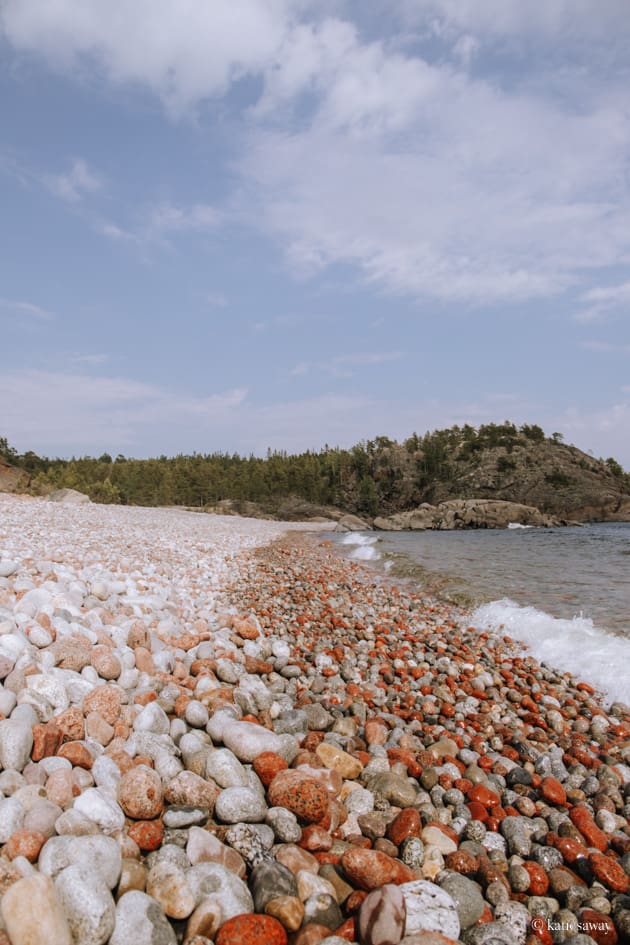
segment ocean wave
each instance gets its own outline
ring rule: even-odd
[[[609,702],[620,701],[630,705],[630,639],[609,633],[595,626],[590,618],[576,616],[572,619],[561,619],[532,607],[523,607],[506,597],[479,607],[466,622],[481,630],[500,631],[527,644],[534,657],[562,672],[569,671],[579,679],[590,683],[600,689]]]
[[[350,532],[341,539],[341,544],[346,545],[355,546],[355,549],[349,555],[350,559],[359,560],[371,561],[380,559],[381,555],[375,546],[379,539],[375,536],[361,532]]]

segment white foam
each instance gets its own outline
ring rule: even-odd
[[[375,546],[379,539],[375,536],[361,532],[350,532],[341,539],[341,544],[351,546],[355,546],[354,550],[350,553],[349,557],[354,560],[360,560],[371,561],[380,559],[381,555]]]
[[[507,528],[511,530],[526,529],[530,529],[535,526],[530,525],[526,525],[516,522],[508,522]]]
[[[467,622],[480,629],[502,632],[527,644],[535,658],[552,666],[561,672],[569,671],[579,679],[586,681],[600,689],[609,702],[619,701],[630,705],[630,639],[610,634],[597,628],[589,618],[577,616],[572,619],[558,619],[532,607],[523,607],[506,598],[479,607]]]
[[[365,532],[348,532],[341,540],[341,544],[348,545],[370,545],[374,544],[379,540],[376,536],[364,533]]]

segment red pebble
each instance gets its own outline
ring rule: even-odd
[[[531,920],[531,936],[528,936],[527,943],[529,943],[530,939],[534,942],[540,942],[544,945],[553,945],[553,938],[546,919],[541,916],[534,916]]]
[[[608,846],[608,839],[605,833],[596,825],[587,809],[580,805],[578,805],[569,812],[570,819],[584,837],[588,845],[604,852]]]
[[[23,856],[32,863],[36,862],[40,852],[48,837],[38,831],[22,828],[15,831],[9,838],[3,851],[11,860],[19,856]]]
[[[500,805],[500,797],[493,791],[482,784],[475,784],[468,792],[468,800],[471,802],[476,802],[488,808]]]
[[[303,828],[302,835],[298,845],[304,849],[313,852],[328,851],[332,846],[333,841],[329,832],[318,825],[312,824]]]
[[[611,917],[605,914],[587,908],[580,910],[578,917],[580,924],[580,931],[588,935],[599,945],[615,945],[618,941],[618,935],[613,921]]]
[[[163,840],[164,834],[164,826],[160,820],[153,820],[149,821],[138,821],[131,826],[128,831],[128,836],[137,843],[141,851],[146,852],[153,851],[159,848]]]
[[[340,926],[335,930],[334,935],[350,942],[355,942],[355,922],[353,917],[350,917]]]
[[[575,862],[578,858],[586,856],[587,852],[586,848],[582,842],[570,837],[561,837],[555,834],[549,833],[546,838],[547,844],[557,849],[562,855],[566,863],[571,864]]]
[[[285,760],[275,753],[275,751],[264,751],[254,759],[254,770],[266,788],[269,786],[277,774],[289,767]]]
[[[589,862],[594,875],[601,882],[613,891],[620,893],[626,893],[630,887],[630,879],[622,867],[615,861],[609,857],[599,853],[593,853],[589,855]]]
[[[365,890],[355,890],[348,898],[345,903],[344,908],[347,914],[352,914],[356,912],[368,894]]]
[[[544,777],[540,786],[540,793],[544,799],[558,806],[564,806],[566,803],[566,793],[560,782],[556,779],[552,777]]]
[[[347,876],[354,885],[366,890],[372,890],[389,883],[397,885],[414,880],[417,876],[414,872],[402,863],[379,851],[354,848],[344,852],[341,858],[341,865]]]
[[[467,805],[471,815],[472,819],[480,821],[485,823],[488,819],[489,815],[485,806],[476,801],[470,801]]]
[[[406,808],[396,815],[389,825],[387,831],[387,837],[398,847],[407,837],[419,837],[422,829],[421,818],[419,812],[413,808]]]
[[[522,864],[524,868],[528,873],[530,878],[530,884],[528,890],[529,894],[535,896],[545,896],[549,887],[549,880],[545,871],[542,866],[533,861],[527,861]]]
[[[58,756],[66,759],[74,766],[89,770],[93,767],[93,757],[89,750],[81,743],[77,741],[72,741],[62,745],[58,752]]]
[[[271,916],[256,914],[243,914],[227,920],[221,927],[215,938],[216,945],[287,945],[287,935],[285,929],[279,921]]]
[[[269,802],[271,806],[285,807],[294,813],[302,823],[317,823],[323,820],[328,811],[329,796],[325,786],[322,782],[307,776],[296,770],[291,769],[286,771],[281,771],[275,776],[268,789]]]

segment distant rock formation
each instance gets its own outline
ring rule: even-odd
[[[21,481],[24,477],[23,470],[9,464],[0,455],[0,492],[13,493],[19,491]]]
[[[350,514],[346,514],[340,518],[336,526],[335,531],[340,532],[345,532],[371,530],[372,529],[372,525],[357,516]]]
[[[540,527],[550,527],[565,523],[556,518],[543,514],[535,507],[507,501],[480,499],[454,499],[433,506],[426,503],[415,509],[385,517],[374,518],[374,529],[393,531],[434,529],[439,530],[447,530],[471,528],[505,528],[512,523]]]
[[[67,504],[86,504],[91,502],[90,498],[85,494],[73,489],[66,488],[54,491],[48,497],[49,501],[57,502]]]

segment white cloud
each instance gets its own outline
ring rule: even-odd
[[[383,434],[401,440],[413,433],[459,425],[503,421],[506,407],[515,423],[540,422],[546,430],[561,430],[568,442],[575,442],[584,450],[593,449],[596,455],[613,456],[630,468],[630,404],[626,397],[618,403],[586,411],[569,406],[562,412],[511,396],[488,396],[467,402],[427,400],[410,401],[382,400],[363,395],[326,393],[300,400],[257,405],[244,387],[204,396],[187,394],[122,377],[97,377],[75,372],[68,374],[33,370],[8,372],[0,376],[0,400],[4,405],[3,432],[19,451],[30,449],[49,455],[101,454],[104,450],[142,456],[223,449],[263,455],[267,448],[296,451],[322,448],[324,444],[347,446]]]
[[[630,131],[626,87],[612,51],[630,34],[627,0],[549,0],[535,7],[520,0],[398,0],[386,40],[368,43],[361,31],[361,9],[355,22],[326,14],[331,7],[302,0],[192,0],[122,0],[113,7],[96,0],[4,0],[3,31],[14,48],[41,56],[65,71],[89,68],[112,82],[139,84],[155,92],[172,112],[178,114],[208,98],[224,95],[242,76],[260,77],[264,91],[247,115],[238,170],[243,175],[224,211],[204,204],[161,204],[137,227],[101,222],[101,233],[118,242],[164,241],[172,234],[205,232],[231,217],[260,229],[280,242],[295,273],[308,275],[335,264],[352,265],[366,282],[390,292],[455,303],[494,304],[553,298],[583,283],[593,271],[630,260],[630,190],[627,173]],[[479,63],[488,43],[507,38],[516,43],[542,37],[554,52],[543,74],[522,55],[520,71],[488,68],[471,77],[468,66]],[[410,51],[402,22],[445,39],[445,52],[432,61]],[[88,177],[68,175],[64,186],[70,198],[89,190]],[[591,82],[589,63],[610,58],[610,72]]]
[[[56,176],[49,175],[44,177],[44,182],[55,195],[63,199],[73,202],[80,200],[85,195],[101,190],[103,186],[103,181],[101,177],[88,167],[87,163],[81,159],[74,159],[69,173]]]
[[[95,225],[96,231],[112,241],[144,248],[151,244],[169,245],[170,238],[187,233],[202,233],[216,229],[225,220],[225,214],[213,206],[201,203],[197,203],[187,207],[167,202],[162,202],[148,210],[141,221],[136,226],[122,227],[110,221],[99,220]]]
[[[23,370],[0,374],[0,399],[5,405],[2,419],[10,442],[25,444],[24,448],[48,450],[56,455],[81,450],[100,452],[105,448],[120,450],[129,445],[141,443],[145,435],[154,444],[162,442],[164,430],[176,430],[189,438],[188,449],[199,449],[203,437],[210,430],[229,423],[232,412],[246,400],[247,389],[239,388],[203,397],[179,393],[127,378],[33,370]],[[154,446],[154,453],[163,451],[161,446]]]
[[[582,294],[581,301],[587,304],[585,308],[578,313],[578,319],[585,321],[590,321],[608,312],[618,309],[630,308],[630,281],[621,284],[595,287]]]
[[[597,5],[588,0],[550,0],[537,4],[524,3],[520,0],[397,0],[397,6],[409,23],[430,24],[434,32],[442,34],[446,31],[466,31],[492,37],[532,36],[552,39],[575,40],[586,37],[589,41],[604,40],[609,43],[620,35],[629,32],[627,0],[598,0]]]
[[[29,301],[19,300],[14,300],[6,298],[0,298],[0,308],[14,314],[42,320],[50,320],[54,318],[53,313],[46,309]]]
[[[169,203],[162,203],[153,209],[150,215],[148,227],[150,231],[159,232],[173,232],[198,229],[203,230],[216,227],[221,222],[223,217],[222,213],[212,206],[204,204],[195,204],[188,208],[183,207]]]
[[[94,67],[109,80],[116,83],[140,83],[149,87],[160,96],[170,110],[177,113],[206,98],[221,95],[237,78],[260,72],[275,56],[289,25],[296,0],[194,0],[122,0],[114,4],[92,0],[4,0],[1,17],[5,35],[18,50],[43,56],[56,67],[76,73],[83,67]]]

